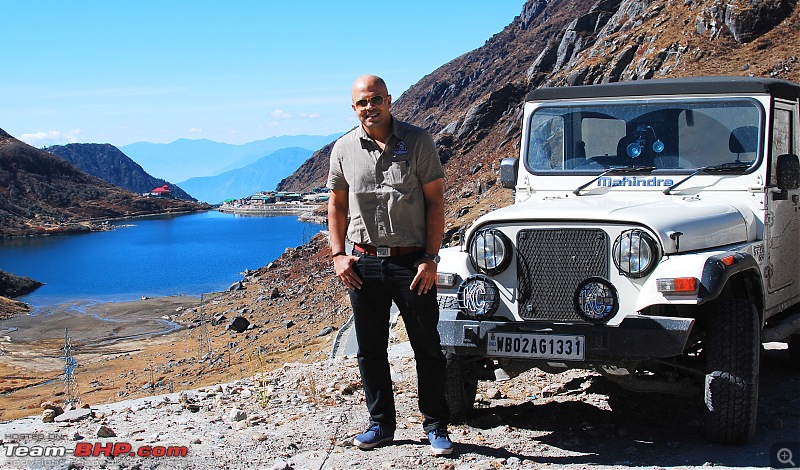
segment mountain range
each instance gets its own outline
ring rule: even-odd
[[[153,189],[168,185],[172,195],[180,199],[189,200],[196,200],[178,186],[160,178],[156,178],[145,172],[143,168],[114,146],[110,144],[76,144],[56,145],[46,148],[47,151],[66,160],[85,172],[93,176],[137,194],[150,193]]]
[[[68,233],[103,229],[102,222],[105,219],[170,212],[184,212],[208,210],[209,206],[186,201],[163,198],[152,198],[133,193],[88,174],[62,158],[24,143],[0,129],[0,237],[28,236],[39,234]]]
[[[304,135],[272,137],[244,144],[238,145],[217,142],[206,139],[182,139],[166,144],[139,142],[119,147],[120,150],[144,168],[149,174],[172,181],[182,182],[194,177],[214,176],[224,172],[246,166],[282,148],[300,148],[315,151],[339,137],[341,133],[324,136]]]
[[[313,154],[313,151],[301,148],[283,148],[244,167],[228,171],[215,176],[191,178],[179,184],[198,199],[213,204],[220,203],[227,199],[245,197],[261,191],[273,190],[282,178],[292,173]]]

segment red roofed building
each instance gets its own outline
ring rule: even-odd
[[[172,194],[169,188],[166,184],[161,187],[155,189],[151,191],[151,194],[156,196],[163,197],[168,197]]]

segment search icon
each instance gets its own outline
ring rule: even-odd
[[[791,464],[792,467],[796,467],[796,465],[793,461],[793,453],[789,448],[783,447],[778,450],[776,456],[779,463],[784,464]]]

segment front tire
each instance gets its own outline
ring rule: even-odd
[[[718,307],[709,319],[705,343],[706,368],[704,392],[705,416],[705,429],[707,438],[711,441],[726,444],[745,444],[751,439],[755,431],[758,398],[760,355],[760,326],[758,314],[753,304],[747,300],[731,298],[721,298]]]
[[[446,367],[446,398],[451,422],[456,423],[462,422],[467,418],[473,407],[477,391],[478,378],[471,378],[468,365],[464,359],[452,353],[446,355],[447,362]]]

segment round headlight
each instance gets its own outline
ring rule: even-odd
[[[580,284],[574,295],[574,303],[577,313],[588,321],[597,324],[606,322],[616,314],[619,306],[618,301],[618,295],[616,290],[611,283],[604,279],[599,277],[591,277]]]
[[[654,268],[656,264],[658,256],[658,245],[652,237],[642,230],[629,230],[624,232],[615,240],[613,248],[613,260],[619,272],[626,276],[634,278],[640,278],[650,273]]]
[[[469,251],[470,259],[475,269],[481,272],[492,275],[500,273],[507,268],[512,258],[513,246],[508,237],[498,230],[494,229],[490,229],[477,232],[470,243]]]
[[[466,315],[472,318],[479,319],[489,318],[497,312],[500,302],[499,290],[492,280],[483,275],[472,275],[465,280],[459,287],[457,295],[460,310]]]

